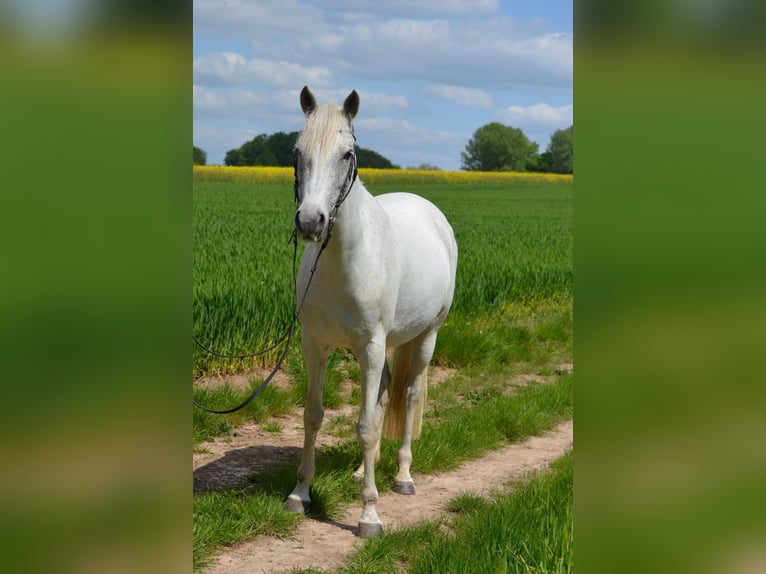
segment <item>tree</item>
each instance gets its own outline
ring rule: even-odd
[[[550,142],[545,153],[543,154],[545,162],[551,172],[573,174],[573,125],[565,129],[556,130],[551,136]]]
[[[498,122],[492,122],[477,129],[461,154],[463,169],[471,171],[525,171],[529,162],[534,162],[538,152],[538,144],[529,140],[520,129],[504,125]]]
[[[206,152],[197,146],[193,146],[193,165],[206,165]]]
[[[364,168],[396,169],[399,167],[391,163],[391,161],[375,151],[363,148],[357,146],[356,149],[357,166]]]
[[[294,161],[294,150],[299,132],[295,132],[285,133],[280,131],[272,134],[268,137],[267,142],[269,148],[276,159],[277,165],[284,166],[292,166]]]
[[[441,168],[433,164],[425,163],[423,163],[416,167],[412,166],[411,166],[406,169],[414,170],[435,171],[441,171]]]
[[[232,149],[227,151],[224,160],[224,164],[227,166],[235,166],[244,165],[242,157],[239,149]]]
[[[271,166],[292,166],[294,161],[294,148],[300,132],[295,131],[289,133],[277,132],[270,135],[264,134],[258,135],[238,148],[229,150],[226,154],[224,161],[226,166],[250,166],[254,165]],[[375,151],[357,147],[356,150],[358,167],[386,168],[398,168],[389,160]]]
[[[265,134],[260,134],[240,147],[240,158],[242,162],[240,165],[248,165],[252,166],[257,165],[265,166],[272,165],[277,165],[276,158],[268,146],[268,136]]]

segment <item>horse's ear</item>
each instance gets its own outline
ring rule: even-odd
[[[306,116],[310,115],[317,107],[316,100],[314,96],[307,86],[304,86],[300,94],[300,100],[301,106],[303,111]]]
[[[343,108],[345,113],[348,115],[349,119],[353,119],[356,115],[358,111],[359,107],[359,96],[355,89],[345,99]]]

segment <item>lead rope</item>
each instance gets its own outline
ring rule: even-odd
[[[356,160],[356,155],[352,153],[352,160],[346,180],[328,218],[328,227],[326,236],[318,252],[313,265],[310,270],[309,278],[299,305],[296,309],[284,335],[276,342],[262,351],[241,355],[230,355],[219,353],[201,343],[192,332],[193,341],[202,349],[215,356],[225,358],[248,358],[262,355],[274,349],[286,340],[286,345],[274,368],[259,386],[242,402],[237,406],[227,409],[212,409],[205,406],[193,399],[193,405],[205,411],[216,414],[228,414],[244,408],[266,388],[281,367],[291,344],[295,327],[304,303],[315,272],[316,272],[319,259],[329,243],[337,214],[339,208],[350,192],[358,176]],[[293,274],[297,292],[297,271],[296,267],[297,255],[297,222],[290,239],[294,243],[293,266]],[[297,164],[296,166],[294,186],[295,201],[298,202],[298,191]]]

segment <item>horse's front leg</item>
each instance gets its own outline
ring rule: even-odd
[[[376,509],[378,498],[378,492],[375,483],[375,457],[380,435],[379,415],[381,411],[380,399],[381,381],[385,364],[385,338],[378,341],[372,340],[357,354],[362,374],[362,401],[357,428],[358,439],[363,452],[363,461],[364,473],[362,481],[362,493],[363,511],[358,523],[360,536],[369,537],[381,534],[383,529],[383,525],[378,516]]]
[[[321,425],[324,413],[322,405],[323,387],[330,348],[320,344],[312,339],[308,333],[304,332],[302,340],[303,353],[307,368],[308,380],[308,388],[306,404],[304,410],[304,444],[301,461],[297,475],[297,484],[288,498],[285,505],[287,510],[300,513],[308,512],[310,505],[310,486],[315,473],[315,447],[316,437]]]
[[[376,422],[378,430],[378,439],[375,452],[375,457],[374,461],[376,465],[380,462],[381,433],[383,421],[385,414],[389,396],[388,389],[390,383],[391,377],[389,369],[384,361],[378,393],[378,400],[376,410]],[[354,479],[359,482],[363,481],[364,471],[364,460],[354,473]]]

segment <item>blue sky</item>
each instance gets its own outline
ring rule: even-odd
[[[299,103],[299,89],[308,84],[320,103],[340,103],[353,88],[359,92],[361,103],[354,125],[359,146],[375,150],[403,168],[427,163],[449,170],[460,169],[460,154],[476,128],[495,120],[520,129],[544,151],[554,130],[573,124],[572,89],[573,52],[571,0],[537,0],[533,2],[489,0],[327,0],[319,3],[306,0],[194,0],[193,99],[195,144],[206,151],[209,164],[222,164],[225,153],[259,134],[300,130],[304,120]]]

